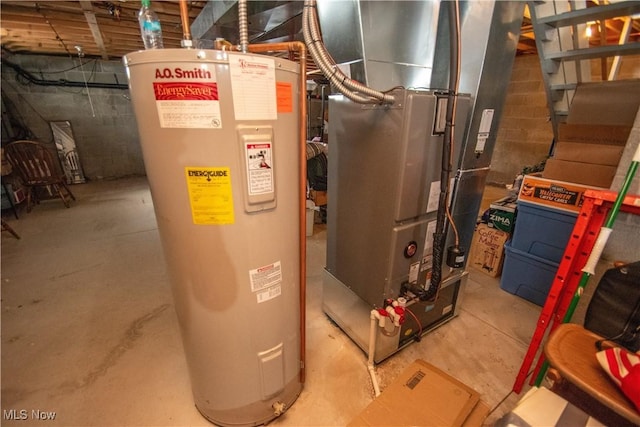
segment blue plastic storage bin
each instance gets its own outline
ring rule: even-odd
[[[512,247],[508,241],[505,245],[505,257],[500,285],[503,290],[519,296],[538,305],[543,306],[556,274],[559,264],[540,257],[524,252]]]
[[[555,262],[560,262],[563,255],[576,221],[577,214],[542,206],[518,201],[517,216],[511,247],[531,255]]]

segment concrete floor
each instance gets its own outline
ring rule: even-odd
[[[72,187],[78,201],[66,210],[60,201],[47,201],[15,220],[5,212],[5,217],[22,239],[18,240],[4,231],[1,238],[2,262],[2,413],[12,410],[55,412],[55,419],[46,424],[52,426],[210,426],[194,407],[186,366],[148,186],[144,177],[112,181],[94,182]],[[487,426],[514,407],[520,397],[510,392],[541,308],[500,289],[499,281],[472,269],[458,317],[376,366],[382,390],[413,360],[422,358],[477,390],[493,412],[486,419]],[[321,272],[324,265],[326,232],[323,225],[316,225],[314,235],[308,239],[307,380],[301,395],[291,408],[271,425],[294,426],[344,426],[372,400],[372,389],[366,368],[366,356],[321,310],[322,293]],[[505,190],[487,187],[485,202],[500,198]],[[32,424],[5,417],[1,423],[6,426]]]

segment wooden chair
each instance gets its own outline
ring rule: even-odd
[[[12,227],[9,226],[7,222],[3,219],[1,219],[1,231],[6,231],[12,234],[16,239],[20,239],[20,236],[14,231]]]
[[[60,197],[66,207],[70,207],[70,199],[76,200],[65,181],[65,176],[61,169],[58,159],[46,145],[37,141],[21,140],[5,145],[5,155],[12,167],[18,174],[27,188],[27,213],[31,210],[33,203],[39,204],[40,200],[38,190],[45,190],[53,197]]]
[[[613,382],[599,364],[595,355],[597,351],[595,343],[603,338],[580,325],[568,323],[558,326],[551,334],[544,348],[544,352],[551,367],[547,376],[555,380],[552,390],[607,425],[624,426],[635,426],[640,425],[640,415],[631,402]]]

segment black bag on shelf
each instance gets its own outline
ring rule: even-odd
[[[635,352],[640,349],[640,261],[607,270],[599,282],[585,314],[584,327],[589,330],[598,334],[607,340],[615,342],[629,350]]]

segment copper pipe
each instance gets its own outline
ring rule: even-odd
[[[221,38],[217,38],[214,42],[214,49],[217,50],[232,50],[234,49],[234,45],[228,41]]]
[[[300,131],[299,170],[299,247],[300,255],[299,259],[300,267],[300,378],[301,383],[305,383],[306,373],[305,369],[306,351],[306,222],[306,184],[307,170],[306,147],[306,129],[305,125],[307,112],[306,99],[306,68],[307,52],[306,45],[301,42],[286,42],[288,43],[256,44],[248,46],[248,50],[255,53],[277,51],[299,52],[300,71],[299,104],[299,127]]]
[[[190,29],[189,20],[189,15],[187,1],[185,0],[180,0],[180,6],[181,24],[183,28],[183,40],[192,40]]]

